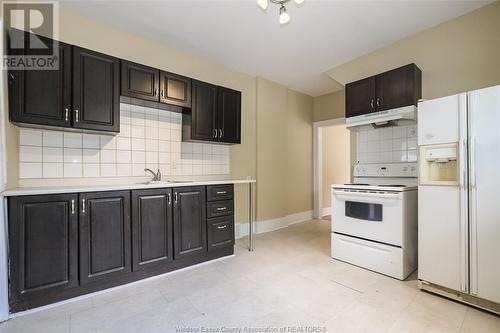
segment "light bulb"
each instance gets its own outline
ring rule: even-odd
[[[280,10],[279,21],[281,25],[283,25],[289,22],[290,18],[291,17],[287,14],[286,9],[284,5],[281,5]]]
[[[290,18],[290,16],[285,12],[287,11],[285,11],[281,13],[279,17],[279,21],[281,25],[283,25],[289,22]]]
[[[304,0],[295,0],[295,3],[298,5],[300,5],[304,3]]]
[[[268,6],[268,0],[256,0],[257,4],[262,10],[266,10]]]

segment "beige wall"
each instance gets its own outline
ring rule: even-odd
[[[375,51],[329,70],[328,74],[337,81],[343,84],[372,75],[413,62],[417,64],[422,71],[423,85],[423,98],[429,99],[500,84],[500,68],[499,64],[500,54],[500,2],[498,1],[490,5],[478,9],[463,16],[454,19],[401,40],[393,44]]]
[[[286,138],[287,148],[286,152],[287,158],[286,164],[287,168],[287,215],[312,210],[313,206],[313,132],[312,126],[313,116],[313,98],[295,91],[288,90],[287,97],[287,136]]]
[[[342,118],[345,116],[345,94],[343,90],[320,96],[314,98],[313,105],[314,106],[313,115],[314,121],[319,121],[331,119]]]
[[[350,182],[351,172],[351,135],[350,131],[346,129],[345,125],[335,125],[322,128],[322,156],[323,162],[322,167],[323,171],[322,178],[322,198],[323,208],[331,207],[331,184],[341,184]]]
[[[279,218],[290,214],[312,210],[312,97],[290,90],[280,84],[258,77],[257,85],[257,220],[261,221]]]

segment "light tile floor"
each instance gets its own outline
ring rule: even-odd
[[[334,260],[329,257],[330,245],[330,222],[316,220],[294,225],[288,228],[256,236],[256,251],[250,254],[246,249],[246,239],[237,241],[236,256],[177,272],[152,280],[114,290],[82,300],[12,319],[0,325],[0,332],[179,332],[176,328],[225,327],[266,327],[279,329],[286,326],[319,326],[329,332],[500,332],[500,317],[418,290],[414,275],[403,282]]]

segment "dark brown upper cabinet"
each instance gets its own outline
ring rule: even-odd
[[[67,44],[49,39],[44,37],[38,36],[45,44],[52,48],[56,42],[57,46],[57,54],[59,61],[59,68],[56,70],[9,70],[8,75],[9,115],[11,122],[18,124],[30,124],[46,126],[71,127],[71,46]],[[8,54],[17,54],[30,55],[29,48],[25,47],[24,49],[7,50]],[[12,30],[9,39],[14,38],[22,38],[21,36],[24,32],[17,30]]]
[[[153,190],[136,190],[132,191],[132,260],[133,270],[136,271],[154,267],[163,267],[173,260],[173,240],[172,217],[172,189],[155,189]]]
[[[119,132],[120,100],[120,63],[119,59],[111,56],[78,47],[73,47],[73,127],[83,129],[103,131]]]
[[[160,72],[158,69],[123,60],[121,62],[121,95],[140,99],[158,102],[159,98],[159,78]]]
[[[205,186],[198,186],[194,187],[190,187],[174,188],[173,193],[173,198],[174,244],[174,258],[178,259],[195,255],[207,252],[207,239],[206,234],[207,230],[206,209],[206,201]]]
[[[78,198],[76,194],[57,194],[55,195],[25,196],[9,198],[9,239],[10,261],[10,291],[11,303],[49,296],[78,285],[78,211],[76,207]]]
[[[171,73],[162,71],[160,71],[160,102],[162,103],[174,105],[186,108],[191,108],[191,79],[186,77]]]
[[[192,108],[189,110],[187,109],[183,111],[183,140],[188,141],[217,141],[217,137],[218,133],[217,128],[217,107],[218,101],[217,90],[217,86],[207,83],[193,80],[192,85]]]
[[[380,74],[376,76],[376,91],[377,99],[376,101],[377,111],[381,111],[412,105],[417,105],[418,101],[422,97],[421,70],[414,64],[411,64]]]
[[[416,105],[422,94],[421,70],[414,64],[410,64],[380,74],[347,84],[346,87],[346,117],[350,117],[407,106]]]
[[[79,196],[80,221],[79,226],[80,256],[80,283],[84,285],[99,280],[124,276],[131,272],[130,191],[116,191],[114,192],[106,192],[84,193]]]
[[[346,117],[350,117],[357,116],[369,113],[375,111],[376,87],[376,82],[375,77],[371,77],[347,84],[345,89],[346,99]]]
[[[217,118],[219,133],[218,139],[222,142],[229,143],[233,143],[237,144],[241,143],[241,92],[222,87],[218,87],[218,111]]]
[[[207,141],[223,143],[241,143],[241,92],[203,82],[193,80],[192,87],[192,105],[191,109],[184,109],[183,114],[183,141]]]

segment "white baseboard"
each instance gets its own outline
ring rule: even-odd
[[[330,207],[325,207],[327,208],[323,208],[322,211],[322,217],[324,216],[331,215],[332,211],[332,208]]]
[[[265,233],[287,227],[290,225],[306,221],[313,219],[313,210],[292,214],[281,218],[259,221],[255,221],[254,226],[255,230],[254,231],[255,234]],[[236,239],[248,236],[249,232],[249,227],[248,223],[235,223],[235,237]]]

